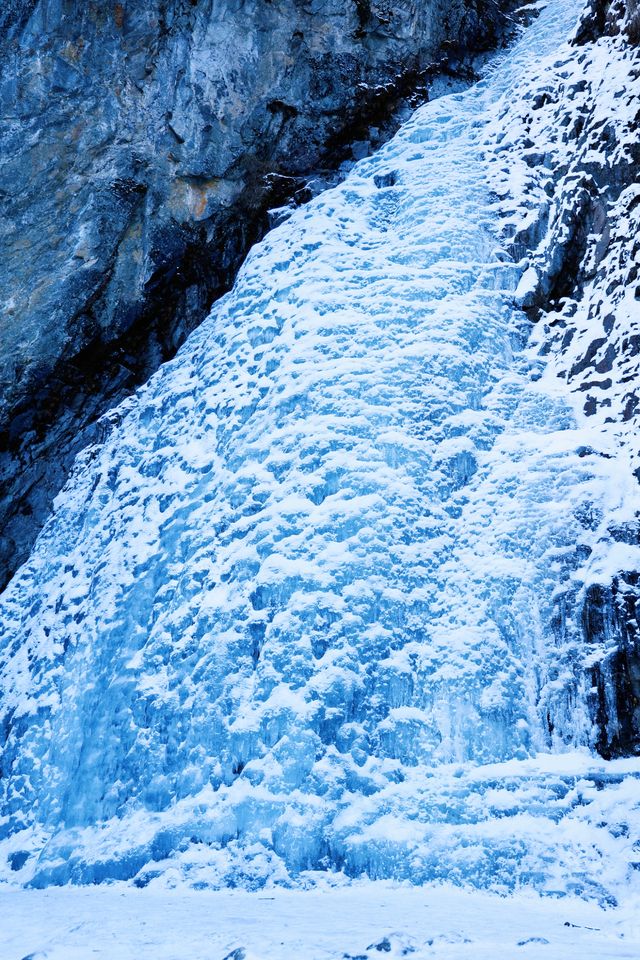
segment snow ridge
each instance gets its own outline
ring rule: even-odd
[[[582,891],[606,898],[624,881],[636,838],[633,826],[611,830],[628,808],[639,768],[593,760],[589,678],[578,629],[555,630],[558,596],[585,577],[584,560],[606,533],[599,519],[625,491],[611,491],[609,461],[595,452],[588,427],[577,427],[571,405],[526,352],[527,321],[512,301],[521,273],[501,244],[483,156],[489,119],[523,74],[570,33],[579,4],[552,0],[534,25],[475,87],[421,108],[381,153],[358,164],[346,181],[295,213],[252,251],[233,289],[180,351],[135,397],[113,412],[108,440],[84,453],[29,561],[0,599],[1,700],[0,863],[5,878],[35,885],[120,879],[210,885],[311,882],[315,871],[423,880],[441,878],[508,890],[524,882],[552,892]]]

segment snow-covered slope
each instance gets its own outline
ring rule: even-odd
[[[422,108],[381,153],[357,165],[346,181],[300,210],[253,250],[234,287],[172,362],[115,413],[107,441],[83,455],[35,549],[1,599],[1,866],[5,877],[36,884],[179,875],[198,885],[310,881],[314,870],[421,881],[440,877],[508,890],[523,882],[551,892],[577,891],[611,897],[627,877],[638,837],[638,761],[605,762],[591,755],[599,730],[584,633],[571,605],[597,564],[616,563],[610,518],[626,516],[635,501],[635,482],[611,437],[578,422],[564,386],[526,346],[529,321],[512,302],[521,276],[501,241],[484,158],[490,121],[524,76],[571,34],[580,4],[552,0],[532,27],[475,87]]]

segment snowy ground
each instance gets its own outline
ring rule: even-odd
[[[119,886],[88,889],[71,888],[0,893],[0,956],[5,960],[83,960],[103,958],[114,960],[287,960],[394,957],[502,960],[543,958],[547,960],[609,960],[640,957],[640,911],[632,904],[604,911],[593,903],[570,899],[542,899],[526,892],[509,898],[446,887],[413,888],[377,883],[323,891],[266,891],[257,895],[241,891],[164,892],[139,891]]]

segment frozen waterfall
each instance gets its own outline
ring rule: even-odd
[[[483,154],[487,125],[517,79],[567,38],[580,3],[551,0],[538,19],[474,87],[423,106],[382,151],[356,165],[343,183],[297,211],[252,251],[234,286],[171,363],[112,414],[109,438],[83,454],[28,562],[0,600],[0,875],[33,885],[135,878],[140,885],[170,875],[195,885],[313,882],[314,870],[350,877],[442,878],[507,889],[526,881],[545,891],[607,891],[627,862],[634,837],[612,828],[638,782],[621,776],[635,761],[606,763],[591,755],[590,681],[578,629],[562,613],[583,578],[582,567],[598,536],[602,503],[615,497],[587,432],[526,350],[528,320],[512,305],[520,274],[498,238]]]

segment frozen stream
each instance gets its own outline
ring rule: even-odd
[[[422,107],[382,151],[357,165],[345,181],[297,212],[252,251],[234,287],[180,351],[137,395],[112,414],[113,430],[103,446],[85,452],[28,562],[0,600],[0,738],[0,875],[18,883],[50,884],[136,878],[137,885],[183,882],[198,886],[312,883],[326,869],[341,877],[443,879],[506,891],[527,883],[549,893],[575,892],[610,899],[626,878],[638,831],[638,762],[610,763],[593,758],[585,652],[570,621],[558,630],[558,599],[576,589],[590,545],[598,538],[598,504],[617,495],[562,396],[550,394],[524,351],[525,318],[512,306],[519,275],[496,236],[483,156],[486,128],[515,82],[567,38],[580,4],[574,0],[552,0],[538,20],[477,86]]]

